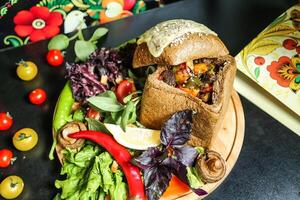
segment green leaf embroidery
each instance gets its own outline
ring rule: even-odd
[[[254,71],[255,77],[258,78],[260,74],[260,67],[256,67]]]
[[[19,37],[14,35],[9,35],[5,37],[4,40],[3,39],[5,45],[10,45],[14,47],[22,46],[24,44],[23,40]]]

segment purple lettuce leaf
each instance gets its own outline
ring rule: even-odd
[[[84,101],[87,97],[94,96],[107,90],[107,86],[100,83],[98,75],[94,73],[94,66],[89,63],[81,64],[77,64],[73,63],[73,64],[66,63],[67,77],[69,78],[71,85],[72,91],[74,96],[77,101]]]
[[[192,110],[184,110],[175,113],[165,122],[161,130],[161,134],[160,139],[162,144],[168,147],[168,146],[173,145],[182,145],[186,143],[189,140],[191,132],[192,120]]]
[[[70,80],[72,91],[76,101],[83,102],[89,97],[94,96],[100,93],[104,92],[109,89],[116,84],[116,79],[122,79],[122,72],[121,74],[122,66],[122,61],[119,56],[117,51],[113,49],[103,48],[94,52],[90,56],[89,60],[83,63],[66,63],[66,67],[67,73],[66,77]],[[102,82],[101,84],[101,79],[103,76],[107,77],[107,82]]]
[[[148,168],[144,170],[144,180],[145,188],[148,199],[149,200],[159,200],[164,191],[166,191],[172,176],[171,170],[169,170],[166,166],[160,165],[159,166],[153,167]]]

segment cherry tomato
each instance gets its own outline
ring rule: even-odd
[[[18,176],[13,175],[7,177],[1,182],[0,187],[0,192],[2,197],[6,199],[14,199],[18,197],[22,192],[24,187],[24,183],[22,179]]]
[[[0,130],[7,130],[11,127],[13,123],[13,119],[7,111],[7,113],[3,112],[0,112]]]
[[[34,90],[29,93],[29,99],[32,104],[39,105],[45,102],[47,97],[46,96],[46,92],[42,89],[38,88]]]
[[[37,75],[38,71],[37,65],[30,61],[19,61],[21,62],[17,63],[18,66],[16,72],[19,78],[25,81],[29,81],[33,79],[33,78]]]
[[[53,50],[48,51],[47,56],[46,56],[48,64],[52,65],[50,66],[54,66],[56,67],[62,65],[64,61],[64,59],[63,55],[61,51],[56,49],[51,49]]]
[[[124,80],[122,81],[121,81],[117,87],[116,91],[116,95],[119,102],[123,103],[124,96],[125,97],[127,96],[136,90],[134,85],[133,81],[129,80]]]
[[[101,118],[100,112],[97,111],[90,107],[89,107],[86,115],[89,119],[90,118],[98,120]]]
[[[37,132],[30,128],[23,128],[16,132],[13,137],[13,144],[15,147],[17,149],[21,151],[26,151],[30,150],[35,147],[38,141],[38,137]]]
[[[8,167],[15,159],[13,157],[13,152],[11,150],[7,149],[1,149],[0,152],[0,167],[3,168]]]

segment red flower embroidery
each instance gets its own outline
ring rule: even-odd
[[[267,65],[267,69],[270,73],[271,78],[277,81],[278,84],[283,87],[288,87],[295,91],[300,89],[300,85],[299,83],[300,75],[299,77],[300,72],[298,67],[299,63],[299,57],[293,57],[291,60],[289,57],[283,56],[281,57],[280,57],[278,61],[273,61],[268,67]]]
[[[63,20],[62,15],[58,12],[50,12],[48,8],[44,7],[32,6],[29,11],[25,10],[23,10],[17,13],[13,20],[16,25],[14,29],[18,36],[23,37],[25,37],[29,36],[31,41],[37,41],[45,39],[50,38],[56,35],[60,32],[60,28],[59,27],[63,22]]]

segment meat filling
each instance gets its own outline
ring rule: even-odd
[[[184,63],[174,66],[170,66],[164,71],[160,75],[159,79],[163,81],[169,85],[178,88],[186,93],[199,98],[204,102],[208,104],[212,104],[213,83],[217,80],[217,75],[224,65],[224,61],[216,58],[200,58],[202,59],[197,59],[193,61]]]

